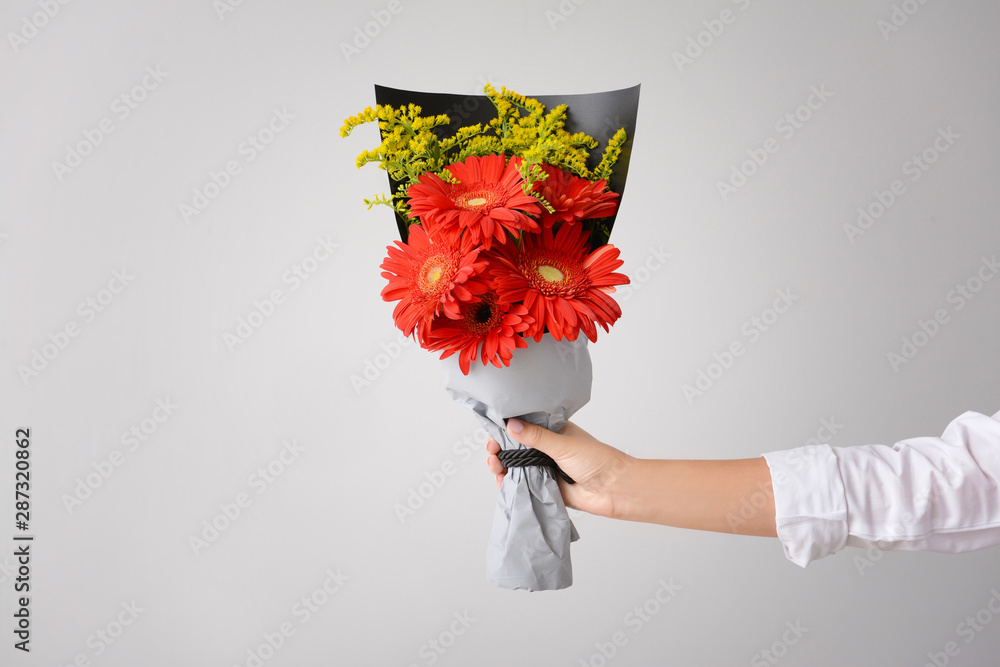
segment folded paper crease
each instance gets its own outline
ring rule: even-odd
[[[478,417],[486,431],[505,449],[525,448],[507,435],[504,420],[514,417],[558,432],[578,409],[590,401],[592,369],[586,338],[580,335],[576,341],[557,341],[547,333],[539,343],[529,339],[527,348],[516,350],[509,367],[499,368],[475,364],[468,375],[463,375],[454,356],[444,360],[445,388],[454,401],[470,408]],[[572,585],[571,543],[580,537],[568,514],[552,468],[530,466],[510,468],[504,478],[498,495],[493,526],[487,548],[487,580],[500,587],[533,591],[562,589]]]

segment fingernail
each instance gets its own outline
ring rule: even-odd
[[[523,423],[517,419],[512,418],[507,421],[507,430],[512,434],[517,435],[523,433]]]

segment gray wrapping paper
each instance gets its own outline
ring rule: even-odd
[[[473,410],[489,434],[505,449],[525,449],[507,435],[504,419],[513,417],[557,431],[591,398],[592,367],[586,339],[582,334],[573,342],[556,340],[546,333],[540,342],[527,338],[528,348],[515,350],[509,367],[500,368],[475,362],[467,376],[461,373],[456,355],[443,360],[446,390],[455,401]],[[501,484],[487,554],[487,580],[499,587],[532,591],[564,589],[572,584],[570,544],[580,538],[568,514],[551,467],[511,467]]]

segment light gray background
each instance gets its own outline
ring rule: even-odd
[[[95,665],[242,665],[285,622],[294,630],[265,665],[771,665],[759,652],[775,646],[782,665],[922,665],[955,640],[952,665],[993,665],[1000,650],[1000,617],[966,640],[958,625],[984,608],[1000,585],[996,549],[963,555],[844,552],[800,569],[786,560],[777,541],[615,522],[574,513],[582,538],[573,548],[576,584],[566,591],[530,594],[494,588],[484,582],[484,558],[496,491],[473,416],[446,399],[436,356],[398,343],[377,267],[396,230],[387,210],[366,212],[360,198],[386,190],[381,170],[354,168],[354,156],[378,141],[373,125],[341,140],[341,120],[373,103],[372,85],[476,94],[486,80],[529,94],[589,92],[643,84],[628,186],[613,238],[635,283],[622,297],[623,319],[594,347],[594,400],[574,419],[597,436],[639,457],[744,458],[806,443],[830,418],[839,425],[829,442],[842,447],[937,434],[960,412],[1000,410],[1000,280],[991,280],[959,311],[947,296],[999,250],[997,179],[1000,11],[989,2],[635,2],[535,0],[521,3],[410,0],[387,2],[245,2],[222,14],[212,2],[70,2],[16,50],[9,37],[41,10],[38,1],[14,0],[0,9],[0,329],[0,421],[3,665],[66,665],[81,656]],[[12,649],[13,430],[32,428],[33,652],[27,657]],[[178,210],[231,159],[242,169],[204,211],[186,223]],[[276,288],[285,299],[245,343],[229,351],[223,336]],[[716,185],[771,136],[780,148],[725,202]],[[843,228],[898,178],[905,193],[852,244]],[[52,168],[105,117],[115,130],[61,182]],[[242,492],[253,502],[197,556],[188,541]],[[909,363],[894,369],[887,358],[942,307],[949,319]],[[694,402],[681,392],[735,340],[747,350]],[[17,369],[74,321],[81,329],[38,375],[23,382]],[[767,310],[781,288],[800,299],[752,344],[742,326]],[[266,126],[276,107],[295,117],[251,163],[239,144]],[[959,137],[915,183],[903,167],[949,127]],[[147,66],[167,76],[126,119],[116,116],[111,102],[141,84]],[[117,449],[124,461],[71,513],[63,500]],[[123,269],[134,279],[89,323],[77,308]],[[319,237],[340,245],[296,291],[282,276],[313,253]],[[814,85],[833,93],[789,139],[774,124],[806,103]],[[159,398],[178,406],[134,452],[120,438],[153,415]],[[262,492],[255,471],[278,458],[287,439],[302,450]],[[132,601],[144,610],[110,646],[94,638]],[[701,34],[704,53],[683,67],[674,58]],[[349,59],[341,49],[367,27],[375,36]],[[424,504],[402,522],[396,509],[423,490]],[[304,621],[296,602],[312,595],[326,602]],[[328,599],[322,584],[337,570],[348,579]],[[368,363],[383,366],[371,384],[354,390]],[[670,580],[681,589],[664,605],[655,596]],[[725,9],[732,13],[718,37],[706,31]],[[899,30],[883,32],[896,7]],[[639,624],[634,607],[655,611]]]

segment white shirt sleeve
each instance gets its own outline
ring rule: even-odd
[[[952,421],[940,437],[914,437],[891,445],[869,445],[846,447],[815,445],[763,454],[772,475],[778,537],[789,560],[803,567],[812,561],[851,546],[889,550],[921,550],[952,553],[967,552],[1000,544],[1000,411],[991,417],[969,410]]]

